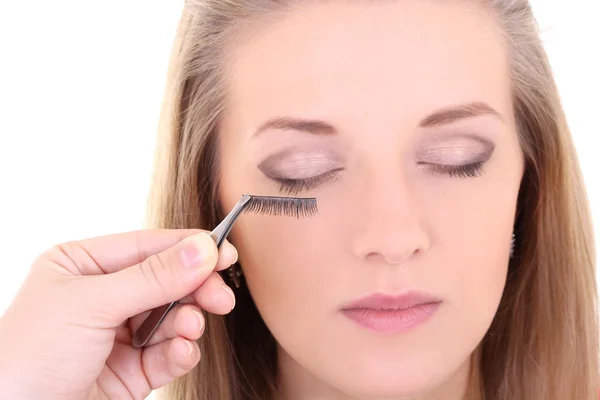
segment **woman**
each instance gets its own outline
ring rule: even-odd
[[[243,1],[187,1],[175,48],[159,148],[151,214],[151,227],[173,229],[212,229],[243,194],[310,196],[318,198],[319,215],[303,220],[247,215],[238,220],[229,238],[240,255],[231,272],[244,278],[235,290],[235,307],[231,311],[220,276],[209,269],[222,270],[238,258],[227,245],[219,257],[204,257],[204,275],[195,275],[192,283],[142,303],[135,284],[129,297],[116,296],[125,310],[111,312],[105,327],[85,325],[87,330],[109,329],[118,339],[106,354],[93,353],[97,375],[82,387],[80,393],[106,393],[108,397],[137,398],[166,383],[163,399],[420,399],[553,400],[598,398],[598,351],[594,257],[586,199],[571,137],[527,0],[343,2]],[[188,302],[171,315],[147,350],[132,352],[127,329],[119,342],[119,322],[134,316],[129,326],[133,330],[145,317],[142,311],[193,292]],[[86,243],[97,265],[110,265],[105,276],[118,275],[121,289],[129,276],[117,271],[125,261],[104,260],[115,242],[108,246]],[[149,281],[176,287],[164,268],[151,267]],[[181,259],[163,255],[161,266],[181,263]],[[78,343],[92,333],[79,332],[68,337]],[[13,321],[28,312],[13,306]],[[173,236],[155,250],[177,242]],[[125,368],[133,360],[141,360],[141,366]],[[204,241],[204,254],[216,251]]]

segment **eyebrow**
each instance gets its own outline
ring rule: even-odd
[[[421,120],[419,127],[430,127],[448,124],[458,121],[458,120],[470,118],[486,115],[492,115],[504,120],[503,115],[484,102],[472,102],[439,110]]]
[[[419,124],[420,127],[430,127],[448,124],[464,119],[487,115],[495,116],[503,120],[503,115],[484,102],[472,102],[441,109],[437,111],[421,120]],[[293,130],[318,135],[332,135],[337,133],[337,129],[333,125],[321,120],[313,120],[288,117],[279,117],[268,120],[259,127],[253,135],[258,136],[263,132],[271,129],[278,130]]]
[[[263,132],[270,129],[283,130],[292,130],[305,132],[317,135],[332,135],[337,133],[336,127],[324,121],[318,120],[314,120],[300,119],[288,117],[281,117],[269,120],[262,124],[257,130],[254,135],[258,135]]]

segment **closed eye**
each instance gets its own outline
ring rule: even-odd
[[[316,176],[299,179],[281,178],[270,178],[280,184],[280,191],[291,195],[295,195],[303,191],[308,191],[328,182],[333,181],[338,178],[339,172],[343,169],[335,169]]]
[[[438,174],[447,175],[451,177],[464,178],[470,178],[480,176],[482,173],[484,161],[479,161],[460,165],[448,165],[436,164],[421,162],[417,163],[420,165],[426,165],[429,172],[433,174]]]

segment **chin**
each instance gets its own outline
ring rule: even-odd
[[[392,399],[420,397],[432,391],[440,383],[430,382],[426,379],[410,380],[400,376],[383,378],[380,376],[362,376],[352,380],[347,380],[343,382],[338,382],[338,390],[345,393],[354,398],[367,399],[371,400],[380,399]]]
[[[408,358],[401,360],[395,359],[389,360],[381,359],[370,362],[364,359],[353,367],[349,363],[330,371],[326,380],[338,390],[356,398],[373,399],[409,398],[422,396],[443,385],[444,381],[448,379],[450,374],[440,364],[434,360],[425,361]]]

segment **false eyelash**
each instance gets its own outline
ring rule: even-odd
[[[316,198],[303,198],[285,197],[263,196],[252,196],[244,209],[244,212],[279,216],[280,215],[292,216],[298,218],[305,217],[309,217],[317,213],[317,207]]]
[[[303,179],[274,178],[274,180],[280,184],[280,191],[285,192],[291,195],[295,195],[302,191],[312,189],[325,182],[336,178],[339,170],[332,170],[320,175]]]
[[[445,174],[451,176],[451,177],[466,178],[476,177],[481,175],[482,169],[484,162],[480,161],[468,164],[460,165],[447,165],[433,164],[421,163],[429,166],[430,171],[436,174]]]

